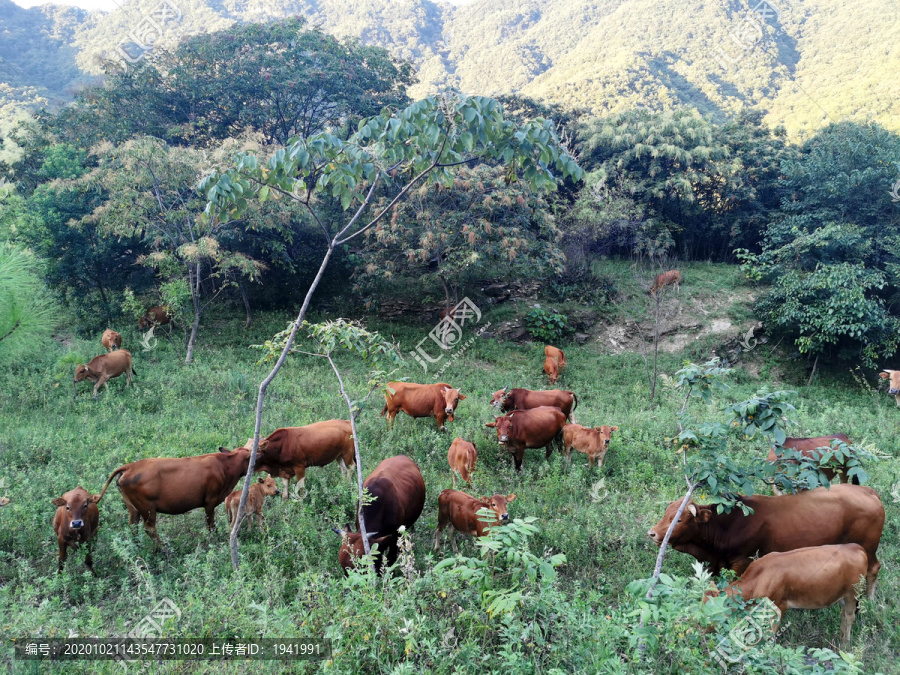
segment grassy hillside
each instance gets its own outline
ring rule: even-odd
[[[135,328],[118,327],[135,356],[137,387],[116,379],[95,404],[85,385],[75,403],[70,392],[74,364],[101,352],[99,341],[67,340],[0,374],[0,472],[13,502],[0,510],[0,639],[42,635],[104,636],[124,633],[165,596],[175,601],[183,616],[165,625],[165,636],[324,636],[334,638],[334,661],[265,667],[280,672],[468,672],[611,672],[610,616],[626,600],[625,585],[651,574],[657,550],[644,534],[684,488],[679,457],[664,440],[676,432],[677,393],[664,387],[658,405],[650,409],[643,360],[635,353],[611,353],[594,340],[583,346],[565,345],[569,366],[560,385],[579,393],[578,422],[619,425],[602,471],[588,472],[586,457],[576,454],[568,471],[558,454],[546,462],[541,451],[528,451],[519,476],[482,425],[493,418],[489,394],[506,384],[543,389],[542,344],[517,345],[478,338],[442,377],[467,394],[446,434],[436,432],[433,421],[399,416],[394,431],[388,430],[375,401],[359,418],[365,475],[384,457],[405,452],[421,466],[428,490],[425,510],[412,536],[415,569],[379,584],[358,575],[345,580],[337,569],[338,537],[328,528],[351,519],[356,495],[335,466],[309,470],[305,499],[268,502],[266,531],[241,534],[243,569],[233,576],[228,558],[224,514],[218,509],[219,531],[207,535],[202,512],[158,518],[165,551],[154,552],[144,532],[129,532],[126,509],[114,488],[101,502],[101,525],[94,553],[97,579],[82,571],[83,552],[72,553],[64,574],[57,576],[51,499],[80,484],[96,493],[114,467],[145,457],[193,455],[242,444],[252,430],[256,386],[265,371],[247,345],[261,342],[285,326],[288,316],[265,315],[247,332],[236,315],[205,318],[195,365],[184,367],[180,350],[163,339],[154,351],[141,352]],[[891,397],[839,372],[825,372],[811,389],[800,385],[806,374],[768,344],[749,352],[730,381],[729,400],[741,400],[772,383],[772,370],[780,371],[778,387],[797,389],[797,436],[845,432],[856,441],[878,449],[884,459],[868,468],[888,513],[879,556],[884,562],[876,602],[862,601],[851,648],[868,673],[895,672],[900,640],[900,588],[894,563],[900,553],[898,478],[898,411]],[[563,552],[568,560],[557,583],[530,602],[545,602],[534,624],[492,619],[465,600],[467,590],[432,570],[451,550],[431,553],[438,492],[451,485],[445,451],[456,434],[475,442],[480,453],[471,493],[515,492],[511,517],[535,516],[539,532],[530,545],[535,554]],[[263,430],[345,416],[328,364],[296,355],[269,390]],[[839,607],[813,612],[790,611],[780,645],[834,647],[839,631]],[[721,672],[706,653],[686,666],[665,650],[652,653],[651,672]],[[428,325],[381,324],[372,318],[368,326],[394,336],[407,352],[431,329]],[[212,661],[201,665],[171,661],[152,672],[245,672],[249,666]],[[662,357],[662,371],[672,374],[684,358],[706,359],[708,341]],[[366,369],[347,356],[339,361],[354,396],[364,395]],[[690,576],[692,557],[670,551],[663,566],[669,574]],[[717,293],[738,296],[729,269],[722,267]],[[399,374],[413,381],[429,381],[412,359]],[[691,408],[700,418],[716,419],[720,405]],[[734,454],[765,454],[759,443],[732,447]],[[94,662],[90,672],[120,672],[111,662]],[[485,314],[484,322],[508,317],[507,310]],[[59,664],[40,672],[71,672],[71,665]],[[476,556],[472,541],[463,541],[462,553]]]

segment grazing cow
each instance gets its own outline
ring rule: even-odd
[[[87,543],[87,552],[85,563],[89,570],[94,574],[92,555],[92,538],[97,532],[99,525],[99,510],[97,506],[101,496],[92,495],[79,486],[51,501],[57,507],[52,524],[57,537],[59,549],[58,560],[58,573],[62,572],[67,555],[68,548],[77,548],[80,543]]]
[[[544,373],[548,375],[551,385],[557,382],[559,378],[559,365],[556,359],[551,357],[546,357],[543,368]]]
[[[273,476],[282,477],[283,487],[282,498],[287,500],[290,481],[295,475],[298,480],[300,489],[305,488],[305,474],[308,467],[321,467],[337,461],[345,478],[349,476],[349,467],[355,466],[355,457],[351,423],[346,420],[333,419],[314,423],[299,427],[290,427],[277,429],[260,442],[254,471],[264,471]],[[252,448],[252,439],[248,439],[246,449]]]
[[[845,648],[850,640],[850,634],[857,607],[856,589],[867,573],[868,561],[866,552],[858,543],[806,547],[784,552],[769,553],[751,562],[741,577],[727,586],[724,591],[728,596],[740,595],[744,601],[767,597],[779,611],[773,629],[777,626],[787,609],[822,609],[841,601],[842,606],[841,645]],[[707,591],[706,597],[719,595],[719,590]]]
[[[210,530],[215,529],[214,509],[225,500],[248,469],[250,452],[243,447],[230,451],[226,448],[220,448],[218,452],[183,458],[148,458],[121,466],[111,473],[98,499],[104,495],[113,479],[118,477],[117,483],[129,513],[129,525],[135,525],[143,519],[145,529],[158,547],[161,543],[156,528],[157,513],[177,515],[199,508],[205,508],[207,525]]]
[[[674,548],[710,565],[712,573],[718,575],[723,568],[729,568],[740,574],[748,567],[752,556],[813,546],[852,543],[860,544],[866,550],[868,561],[867,579],[870,598],[874,597],[874,589],[881,564],[876,556],[885,520],[885,510],[876,492],[865,486],[838,484],[828,489],[823,487],[776,497],[759,495],[737,497],[754,512],[746,516],[737,507],[729,513],[717,513],[714,505],[688,504],[673,532],[669,542]],[[669,505],[663,517],[647,534],[659,546],[681,503],[679,499]]]
[[[122,343],[122,336],[118,333],[110,329],[106,329],[102,335],[101,342],[108,352],[113,351],[120,348]]]
[[[274,478],[270,477],[259,477],[257,483],[252,484],[249,489],[248,496],[245,506],[245,515],[248,519],[248,530],[252,523],[252,516],[255,515],[259,530],[262,529],[263,519],[263,509],[265,497],[280,495]],[[225,507],[229,528],[233,527],[234,520],[237,515],[242,491],[238,490],[231,493],[225,500]]]
[[[454,489],[457,473],[467,484],[471,484],[471,473],[474,471],[477,459],[477,449],[473,444],[457,436],[453,441],[448,451],[448,462],[450,466],[452,475],[452,482]]]
[[[577,397],[572,391],[560,390],[556,389],[552,390],[537,391],[519,388],[510,390],[508,386],[503,389],[494,392],[491,405],[505,413],[514,410],[526,410],[544,406],[554,406],[560,409],[566,415],[567,419],[573,419],[573,412],[579,403]]]
[[[455,539],[455,532],[458,531],[465,535],[481,537],[486,535],[492,526],[508,522],[509,518],[507,507],[516,497],[515,493],[505,496],[498,494],[477,499],[461,491],[446,489],[440,493],[438,501],[439,519],[434,541],[434,553],[439,551],[441,534],[447,526],[451,525],[449,536],[453,552],[458,554],[458,548]],[[478,515],[478,511],[484,508],[491,509],[495,518],[494,522],[484,522]]]
[[[155,306],[148,309],[139,321],[138,325],[140,330],[147,330],[152,326],[170,324],[174,317],[169,313],[166,306]]]
[[[363,515],[370,544],[378,543],[386,567],[396,563],[398,531],[400,527],[411,528],[419,517],[424,507],[426,491],[425,483],[417,464],[405,454],[384,459],[366,479],[363,485],[375,500],[363,507]],[[361,532],[351,532],[349,525],[342,530],[334,530],[343,536],[339,556],[339,564],[346,571],[355,566],[354,560],[365,553]],[[359,530],[359,519],[357,514],[356,525]]]
[[[8,505],[10,503],[10,499],[7,497],[3,497],[1,498],[0,499],[0,507]]]
[[[674,285],[677,291],[680,287],[680,280],[681,278],[679,270],[671,270],[658,274],[655,278],[655,280],[649,292],[650,295],[655,295],[656,291],[666,286]]]
[[[445,421],[454,421],[454,414],[459,400],[463,400],[467,397],[461,393],[461,389],[455,389],[445,383],[439,383],[428,385],[399,382],[390,382],[387,387],[394,392],[385,394],[386,403],[381,413],[392,426],[397,413],[401,411],[414,418],[434,416],[439,430],[445,430]]]
[[[564,352],[562,350],[550,345],[546,345],[544,350],[545,354],[545,358],[552,358],[556,359],[559,366],[559,371],[561,372],[565,370],[566,364],[566,360]]]
[[[93,390],[93,398],[97,399],[99,390],[101,386],[107,387],[107,380],[126,374],[127,379],[126,386],[130,385],[136,372],[133,366],[131,353],[122,349],[95,357],[87,364],[77,364],[73,384],[73,399],[77,396],[76,383],[86,379],[95,383]]]
[[[806,438],[794,437],[788,437],[783,444],[783,448],[799,451],[803,457],[818,460],[824,451],[819,448],[830,450],[832,441],[838,440],[850,445],[852,441],[844,434],[837,434],[830,436],[810,437]],[[841,483],[848,483],[848,466],[833,459],[829,466],[820,467],[821,472],[831,481],[838,474]],[[767,462],[772,463],[777,462],[780,456],[773,447],[767,457]],[[773,490],[776,495],[782,494],[777,486],[773,486]],[[854,476],[851,482],[859,486],[859,478]],[[796,461],[791,460],[796,465]]]
[[[571,461],[571,450],[574,449],[587,455],[589,460],[589,466],[592,470],[595,460],[601,469],[610,443],[612,432],[620,430],[618,426],[605,426],[590,428],[575,424],[566,424],[563,428],[563,447],[567,463]]]
[[[879,374],[879,377],[883,379],[889,379],[888,395],[894,395],[897,406],[900,407],[900,371],[896,370],[888,370],[886,369]]]
[[[505,446],[514,457],[516,470],[520,472],[525,448],[546,448],[546,456],[548,460],[553,450],[553,443],[560,439],[562,430],[566,422],[566,415],[558,408],[547,405],[529,410],[512,412],[505,416],[495,418],[495,422],[486,424],[485,427],[496,428],[499,444]]]

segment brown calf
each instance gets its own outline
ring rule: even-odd
[[[649,292],[650,295],[655,295],[656,291],[666,286],[673,285],[675,286],[677,291],[680,287],[680,280],[681,278],[679,270],[670,270],[657,275],[653,284]]]
[[[515,493],[505,496],[498,494],[477,499],[463,492],[448,489],[441,492],[438,499],[439,519],[434,542],[434,552],[439,552],[441,533],[448,525],[452,525],[449,536],[453,552],[458,554],[458,548],[455,539],[455,532],[458,531],[466,535],[480,537],[486,535],[491,527],[509,521],[507,505],[516,499]],[[494,522],[486,522],[480,519],[478,511],[485,508],[490,509],[494,515]]]
[[[546,345],[544,350],[545,354],[545,358],[552,358],[556,359],[559,366],[559,371],[562,372],[566,366],[566,359],[563,351],[551,345]]]
[[[92,538],[99,528],[99,510],[97,506],[101,496],[90,494],[80,486],[51,501],[57,508],[53,521],[53,528],[57,536],[59,549],[58,560],[58,573],[62,572],[67,555],[68,548],[77,548],[80,543],[87,543],[87,552],[85,563],[89,570],[94,574],[92,555]]]
[[[259,477],[257,483],[252,484],[249,489],[248,496],[245,506],[245,515],[248,519],[248,531],[252,523],[252,516],[256,515],[258,529],[262,529],[263,521],[263,509],[265,496],[277,496],[280,492],[274,479],[270,476],[265,478]],[[242,491],[238,490],[231,493],[225,500],[225,507],[229,528],[233,527],[234,520],[237,515]]]
[[[107,386],[107,381],[125,373],[127,377],[126,385],[130,385],[136,372],[133,367],[131,352],[121,349],[109,353],[97,356],[87,364],[77,364],[73,384],[73,398],[77,397],[76,383],[86,379],[95,383],[93,391],[93,398],[97,399],[100,386]]]
[[[556,359],[551,357],[546,357],[544,362],[543,371],[548,375],[550,383],[553,384],[559,380],[559,365]]]
[[[724,589],[728,596],[740,595],[745,601],[758,598],[768,598],[779,611],[773,627],[779,623],[787,609],[819,609],[828,607],[839,601],[842,605],[841,646],[846,647],[850,640],[851,628],[855,618],[857,606],[857,590],[866,576],[868,564],[867,552],[857,543],[829,545],[800,548],[791,551],[770,553],[752,561],[740,578]],[[717,596],[719,591],[709,591],[706,596]]]
[[[155,325],[161,325],[170,324],[173,318],[166,306],[155,306],[148,309],[139,321],[138,325],[140,330],[146,330]]]
[[[591,429],[577,424],[566,424],[563,428],[563,448],[567,463],[571,461],[571,454],[572,448],[587,455],[589,460],[589,467],[592,469],[596,460],[598,468],[602,467],[610,442],[612,432],[620,430],[618,426],[609,426],[605,425]]]
[[[382,417],[386,415],[388,422],[392,426],[397,413],[401,411],[414,418],[433,416],[436,420],[439,430],[445,430],[445,421],[454,421],[455,410],[460,400],[464,400],[466,396],[461,394],[461,389],[455,389],[445,383],[438,383],[429,385],[401,382],[389,382],[388,386],[389,390],[385,395],[386,403],[381,413]]]
[[[120,348],[122,343],[122,336],[118,333],[110,329],[106,329],[102,335],[101,342],[104,347],[109,352]]]
[[[452,482],[454,489],[457,473],[467,484],[471,484],[471,474],[474,470],[477,459],[477,449],[473,444],[457,436],[453,441],[448,451],[448,462],[450,466],[452,474]]]

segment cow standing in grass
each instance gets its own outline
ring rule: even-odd
[[[135,371],[133,366],[131,353],[123,348],[109,353],[97,356],[87,364],[77,364],[73,384],[73,399],[77,396],[76,384],[86,379],[95,383],[93,390],[93,398],[97,399],[99,390],[101,386],[107,387],[107,381],[126,373],[127,379],[126,386],[131,384]]]
[[[397,413],[401,411],[414,418],[433,416],[440,431],[445,430],[445,421],[454,421],[456,407],[459,401],[467,397],[461,393],[461,389],[456,389],[445,383],[439,383],[428,385],[400,382],[389,382],[388,391],[385,395],[386,403],[381,413],[382,416],[387,416],[388,423],[392,426]]]
[[[68,548],[76,548],[84,542],[87,546],[85,565],[94,574],[92,555],[92,539],[99,527],[99,510],[97,505],[102,495],[92,495],[79,486],[51,501],[57,508],[54,516],[52,525],[57,537],[59,550],[58,559],[58,573],[62,572],[67,556]]]

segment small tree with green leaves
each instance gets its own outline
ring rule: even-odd
[[[47,337],[58,321],[58,307],[46,291],[39,275],[39,261],[27,252],[8,244],[0,244],[0,361],[5,361],[21,348],[42,338]]]

